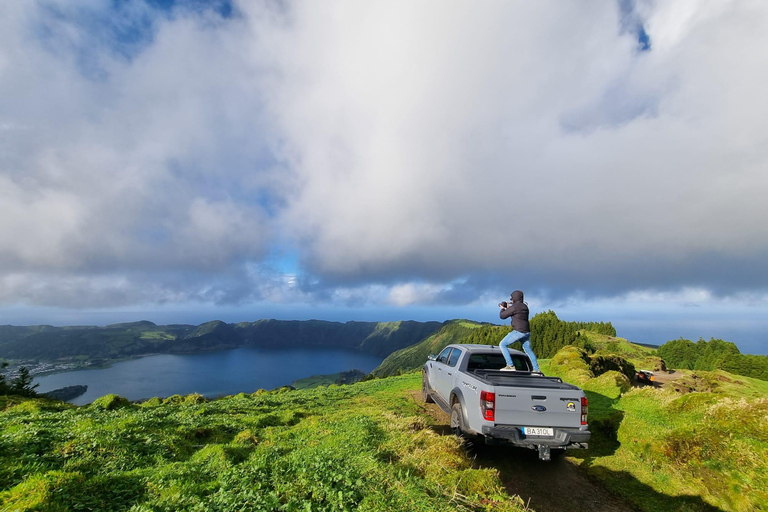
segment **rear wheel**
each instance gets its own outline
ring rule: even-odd
[[[422,400],[426,403],[433,403],[434,401],[429,392],[429,387],[428,380],[426,374],[423,374],[422,389]]]
[[[451,408],[450,425],[451,431],[456,435],[463,438],[467,437],[466,430],[464,424],[462,409],[460,402],[455,402]]]

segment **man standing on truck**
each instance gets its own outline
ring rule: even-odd
[[[529,309],[527,305],[523,300],[524,296],[523,292],[519,290],[515,290],[511,295],[511,303],[503,302],[499,304],[500,308],[500,319],[511,318],[511,325],[513,330],[502,339],[499,345],[507,364],[502,370],[511,371],[516,370],[509,351],[508,346],[516,341],[521,341],[524,352],[528,355],[533,366],[533,373],[542,375],[538,363],[537,358],[532,349],[530,343]]]

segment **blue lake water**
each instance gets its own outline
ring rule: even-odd
[[[165,397],[175,394],[199,393],[209,398],[242,392],[249,393],[261,388],[270,389],[290,384],[296,380],[314,375],[335,373],[355,369],[368,373],[381,363],[381,357],[357,351],[334,349],[302,348],[273,350],[246,347],[229,350],[181,355],[154,355],[116,363],[108,368],[67,372],[45,376],[35,377],[34,382],[40,384],[36,391],[41,393],[72,385],[88,385],[86,393],[72,400],[73,404],[84,405],[103,395],[114,393],[131,400],[136,400],[154,397]]]

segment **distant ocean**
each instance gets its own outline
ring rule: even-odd
[[[674,325],[663,324],[654,326],[652,320],[639,325],[627,325],[620,322],[612,322],[617,331],[617,335],[636,343],[655,345],[662,345],[668,341],[683,338],[695,342],[702,338],[707,342],[712,338],[725,340],[736,344],[742,354],[768,355],[768,331],[759,328],[735,326],[731,328],[719,328],[710,326],[702,327],[688,324]]]

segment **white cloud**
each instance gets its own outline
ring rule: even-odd
[[[138,17],[154,14],[152,43],[128,59],[105,44],[97,18],[110,8],[98,3],[75,6],[32,2],[4,7],[4,34],[0,62],[6,71],[0,80],[2,98],[14,98],[0,110],[0,121],[4,127],[0,141],[0,211],[3,219],[0,229],[0,263],[5,271],[21,272],[66,269],[84,276],[90,272],[177,271],[186,268],[221,271],[234,262],[260,257],[271,234],[261,205],[250,198],[259,194],[260,181],[247,174],[261,172],[257,164],[264,160],[264,143],[259,139],[261,98],[251,92],[251,71],[243,68],[235,23],[232,32],[209,14],[183,14],[169,19],[147,8],[121,14]]]
[[[441,290],[441,287],[430,285],[410,283],[394,285],[390,290],[388,296],[388,301],[393,304],[401,307],[415,304],[430,303],[434,302]]]
[[[766,252],[765,195],[767,187],[765,129],[768,107],[760,89],[767,68],[763,53],[742,51],[744,47],[766,47],[765,8],[752,3],[747,10],[714,8],[699,16],[653,4],[646,14],[654,51],[639,53],[634,35],[620,32],[617,5],[605,3],[579,9],[512,3],[485,9],[479,6],[383,3],[346,5],[335,10],[309,3],[297,3],[278,56],[285,78],[272,106],[285,131],[300,188],[287,211],[311,249],[306,259],[316,271],[342,276],[399,275],[406,269],[437,279],[453,278],[470,269],[498,270],[500,261],[513,261],[517,272],[544,274],[582,287],[599,280],[624,281],[623,286],[685,284],[685,268],[702,266],[712,253],[725,262],[740,258],[759,260]]]
[[[10,2],[0,6],[0,154],[0,272],[23,278],[0,295],[0,302],[72,305],[77,294],[96,304],[110,292],[122,303],[185,300],[232,302],[265,298],[279,302],[313,299],[343,303],[422,304],[448,297],[456,304],[520,288],[555,297],[583,294],[625,296],[633,291],[720,290],[735,296],[768,287],[763,269],[768,247],[766,219],[768,100],[762,89],[767,77],[768,7],[760,1],[662,2],[640,0],[632,15],[651,38],[651,52],[640,52],[636,34],[624,28],[618,4],[383,2],[236,3],[236,16],[226,20],[210,10],[177,8],[167,13],[140,2],[119,8],[98,2]],[[288,287],[281,273],[251,272],[278,243],[297,249],[302,269]],[[29,293],[19,283],[39,283]]]

